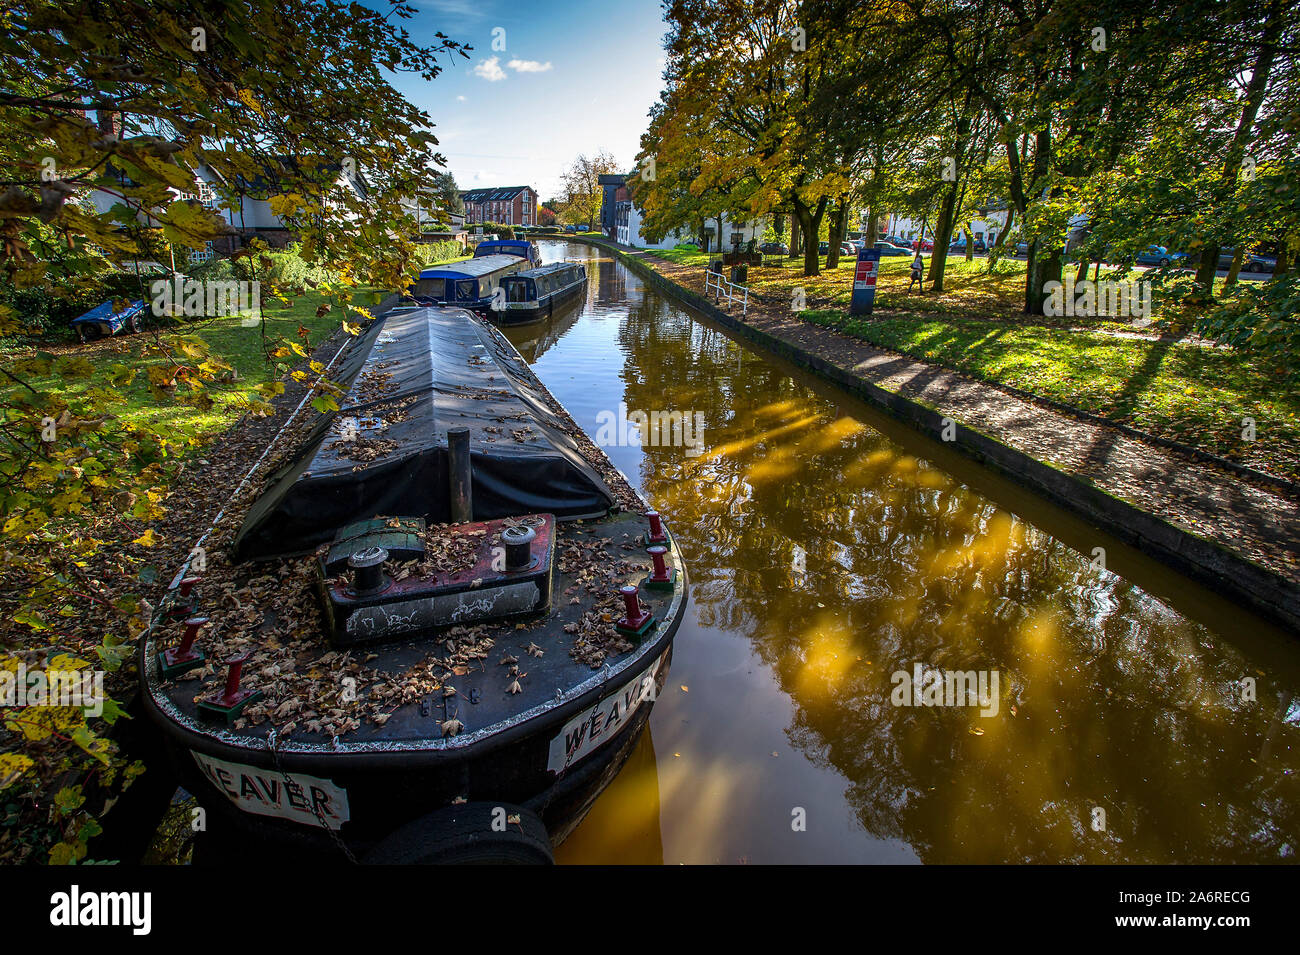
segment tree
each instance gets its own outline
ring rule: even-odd
[[[196,248],[228,231],[223,222],[191,197],[200,165],[214,171],[219,201],[231,203],[260,181],[277,215],[302,236],[302,256],[334,278],[325,286],[346,313],[358,284],[399,287],[413,269],[412,219],[402,206],[426,184],[428,168],[443,165],[428,116],[406,101],[388,81],[392,71],[435,79],[443,55],[463,54],[464,47],[439,33],[432,47],[417,46],[400,23],[417,12],[403,3],[382,11],[335,0],[204,0],[160,0],[142,5],[16,0],[6,6],[0,44],[0,262],[3,290],[61,296],[99,292],[113,267],[146,251],[145,235],[155,233],[176,246]],[[176,460],[194,440],[114,417],[128,386],[139,376],[158,402],[180,401],[208,408],[227,364],[194,334],[159,334],[140,342],[142,353],[168,359],[145,370],[130,357],[102,372],[83,356],[28,348],[0,355],[0,527],[6,648],[43,660],[56,645],[79,667],[92,660],[109,669],[120,667],[150,616],[138,592],[107,589],[101,579],[137,579],[139,559],[107,546],[121,520],[158,521]],[[43,783],[93,774],[101,791],[130,779],[108,742],[77,708],[55,708],[47,714],[0,712],[7,735],[0,756],[0,786],[13,801],[32,800]],[[78,785],[57,797],[65,839],[50,853],[55,862],[82,858],[95,827]],[[267,344],[280,372],[307,354],[304,340]],[[0,304],[0,340],[32,332],[11,306]],[[364,178],[367,171],[384,173],[365,199],[337,185],[340,175]],[[67,633],[69,617],[93,618],[101,628],[93,643]],[[322,379],[313,402],[323,411],[333,406],[337,387]],[[246,408],[260,414],[282,383],[274,382]],[[255,272],[271,262],[254,246],[241,261]],[[151,529],[132,543],[145,549],[165,543]],[[85,199],[96,191],[110,207],[100,212]],[[104,711],[109,722],[122,712],[114,703]],[[18,657],[4,653],[0,665],[10,669]],[[50,379],[84,389],[51,387]]]
[[[584,154],[579,154],[561,176],[564,206],[561,216],[568,224],[588,224],[597,229],[604,198],[603,188],[599,185],[599,176],[618,174],[619,168],[616,159],[608,152],[602,149],[593,157],[589,158]]]

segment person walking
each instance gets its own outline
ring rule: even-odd
[[[914,259],[911,264],[911,278],[908,291],[911,292],[913,285],[917,286],[922,292],[924,291],[923,284],[924,262],[922,254],[918,248]]]

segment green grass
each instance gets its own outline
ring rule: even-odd
[[[1276,376],[1240,353],[1191,343],[1120,337],[1103,333],[990,320],[938,319],[922,316],[852,319],[839,310],[804,311],[803,318],[893,351],[949,367],[979,379],[1006,384],[1241,463],[1300,480],[1300,397]],[[1255,419],[1256,441],[1242,440],[1242,418]]]
[[[300,342],[299,326],[309,330],[308,347],[313,347],[337,329],[343,316],[338,305],[315,291],[294,298],[288,308],[273,299],[264,304],[264,324],[253,314],[196,320],[167,329],[162,337],[172,334],[191,335],[203,339],[212,354],[235,368],[239,378],[232,382],[215,381],[206,383],[215,405],[206,410],[173,401],[156,401],[147,385],[147,368],[165,363],[160,356],[140,357],[144,346],[154,338],[148,331],[139,335],[121,335],[83,345],[52,346],[48,349],[60,357],[84,357],[94,369],[89,376],[68,381],[56,374],[30,380],[32,386],[68,400],[85,395],[91,389],[102,386],[112,365],[122,364],[141,369],[132,383],[120,389],[127,401],[111,405],[111,413],[127,421],[165,430],[171,435],[207,439],[229,427],[242,414],[241,400],[254,394],[258,386],[276,377],[274,364],[267,359],[264,343],[284,338]],[[368,289],[353,299],[364,307],[372,304]],[[333,309],[317,318],[317,307],[328,300]],[[359,320],[354,312],[349,320]]]

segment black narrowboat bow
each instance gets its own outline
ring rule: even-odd
[[[573,829],[628,756],[664,683],[687,600],[687,573],[667,528],[548,392],[502,334],[461,309],[396,307],[375,320],[347,351],[335,376],[349,389],[339,411],[293,424],[285,433],[302,439],[260,482],[247,482],[226,508],[243,526],[217,524],[208,536],[202,570],[191,561],[177,576],[141,649],[142,694],[183,785],[203,805],[210,828],[197,859],[312,858],[380,862],[549,861],[551,848]]]

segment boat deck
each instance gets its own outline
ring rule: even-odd
[[[274,727],[282,749],[462,746],[506,728],[617,676],[632,679],[653,662],[651,650],[662,627],[675,627],[685,601],[684,571],[670,548],[667,564],[677,569],[677,586],[670,590],[640,589],[639,602],[656,617],[650,631],[635,642],[617,632],[613,623],[625,613],[619,586],[641,582],[652,565],[643,543],[650,526],[642,514],[620,511],[603,520],[559,524],[550,611],[542,615],[464,626],[396,642],[335,649],[326,641],[313,557],[211,572],[195,589],[196,611],[212,618],[200,637],[206,665],[160,683],[155,697],[181,726],[235,744],[263,748],[269,730]],[[229,657],[249,653],[240,686],[260,690],[263,698],[249,703],[231,724],[200,714],[195,702],[223,688]],[[156,649],[179,644],[185,624],[179,618],[160,627]],[[160,677],[151,659],[152,682]]]

